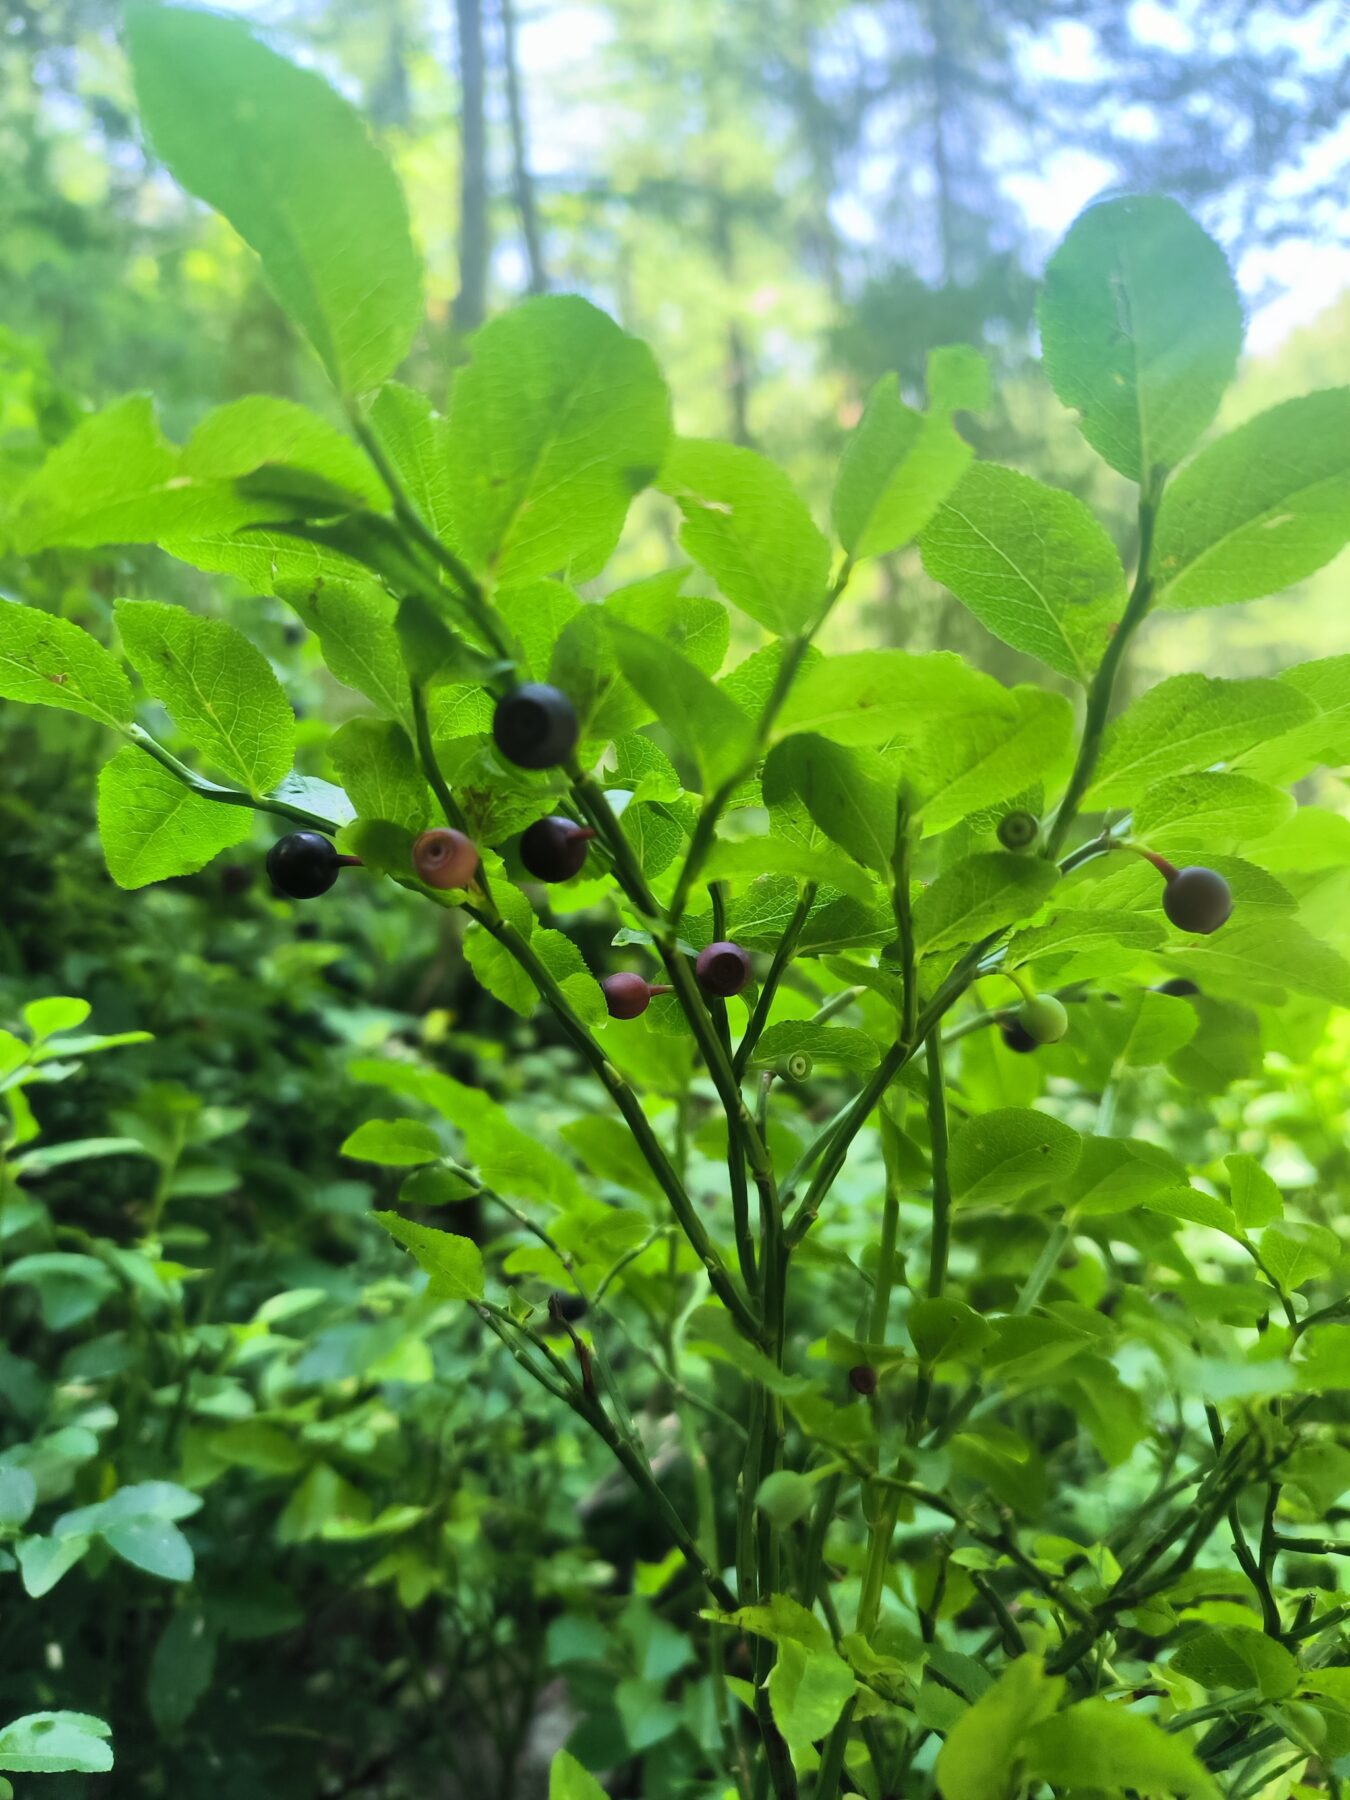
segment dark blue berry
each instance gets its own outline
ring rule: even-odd
[[[526,683],[515,688],[498,700],[493,719],[493,738],[502,755],[514,765],[530,769],[546,769],[564,762],[578,744],[579,724],[573,703],[557,688],[543,683]]]
[[[596,835],[594,831],[562,816],[551,816],[536,821],[521,836],[519,847],[520,859],[527,872],[539,881],[550,883],[566,881],[578,873],[586,860],[589,841]]]
[[[276,890],[291,899],[308,899],[320,896],[333,886],[344,863],[330,839],[316,831],[300,831],[280,838],[271,846],[266,859],[267,872]]]

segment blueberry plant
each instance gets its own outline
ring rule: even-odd
[[[122,741],[98,778],[98,824],[112,877],[129,889],[192,873],[274,824],[266,868],[279,894],[321,908],[338,882],[406,889],[406,921],[454,919],[473,976],[509,1012],[543,1020],[589,1083],[521,1128],[490,1091],[404,1053],[362,1059],[362,1078],[407,1114],[360,1123],[342,1148],[359,1163],[408,1172],[379,1222],[411,1255],[404,1303],[424,1320],[470,1320],[615,1462],[658,1538],[646,1581],[693,1630],[700,1674],[675,1705],[656,1655],[605,1699],[653,1795],[1182,1795],[1335,1794],[1350,1765],[1350,1608],[1336,1597],[1350,1343],[1335,1181],[1261,1155],[1228,1097],[1298,1048],[1311,1055],[1350,996],[1333,873],[1350,863],[1342,820],[1288,790],[1350,759],[1350,658],[1239,680],[1183,673],[1120,707],[1119,672],[1149,616],[1275,594],[1332,559],[1350,537],[1350,392],[1311,393],[1205,442],[1242,346],[1241,305],[1220,249],[1170,200],[1127,196],[1091,207],[1049,261],[1039,311],[1046,377],[1092,447],[1138,496],[1128,560],[1080,500],[1024,473],[975,461],[956,419],[986,406],[988,370],[966,346],[933,353],[922,412],[880,381],[840,459],[827,536],[781,470],[749,449],[681,438],[651,353],[584,298],[535,298],[476,334],[443,410],[396,380],[423,316],[419,267],[398,183],[344,100],[224,18],[138,6],[126,26],[143,122],[168,171],[237,229],[328,373],[346,426],[267,395],[222,406],[174,445],[140,394],[83,419],[14,497],[8,527],[21,553],[140,543],[284,601],[313,633],[347,717],[335,730],[297,717],[269,660],[230,623],[147,598],[118,601],[111,647],[36,605],[0,605],[0,695],[91,716]],[[950,653],[821,650],[871,561],[916,547],[926,572],[1047,679],[1008,688]],[[685,564],[612,587],[603,577],[639,493],[677,517]],[[552,1767],[554,1800],[595,1800],[604,1739],[583,1730]],[[655,1389],[676,1423],[692,1482],[678,1492],[637,1403]],[[502,1225],[489,1247],[428,1219],[472,1200]],[[733,618],[763,641],[726,672]]]

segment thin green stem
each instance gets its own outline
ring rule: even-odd
[[[1155,523],[1164,481],[1163,471],[1155,471],[1148,477],[1148,485],[1141,490],[1138,510],[1139,528],[1138,557],[1134,582],[1123,614],[1107,645],[1088,692],[1082,737],[1068,786],[1047,837],[1043,854],[1051,861],[1058,856],[1094,776],[1110,711],[1115,680],[1132,637],[1149,610],[1153,594],[1153,581],[1150,567]]]
[[[773,957],[744,1034],[733,1058],[733,1070],[739,1079],[743,1076],[766,1025],[778,988],[795,952],[796,946],[810,913],[817,891],[816,883],[807,883],[803,889],[797,906],[775,949]]]
[[[124,728],[124,734],[130,743],[143,750],[190,790],[201,798],[269,813],[333,837],[338,829],[336,822],[275,796],[253,794],[246,790],[208,780],[186,766],[139,725],[132,723]]]

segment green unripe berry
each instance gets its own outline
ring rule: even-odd
[[[1017,1021],[1029,1037],[1041,1045],[1058,1042],[1068,1033],[1069,1017],[1064,1005],[1052,995],[1038,994],[1025,1000],[1017,1012]]]
[[[1000,820],[997,827],[997,838],[1004,848],[1013,851],[1027,850],[1036,844],[1040,830],[1039,821],[1030,811],[1019,809],[1005,814]]]

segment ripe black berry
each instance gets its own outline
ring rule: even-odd
[[[276,890],[291,899],[308,899],[318,897],[333,886],[342,867],[350,860],[340,856],[329,838],[316,831],[301,831],[279,838],[267,853],[266,868]]]
[[[525,683],[513,689],[498,701],[493,715],[493,734],[497,747],[512,764],[529,769],[551,768],[565,761],[575,747],[579,737],[579,723],[572,703],[560,689],[541,683]]]
[[[1163,908],[1170,921],[1180,929],[1189,933],[1207,935],[1217,930],[1230,917],[1233,907],[1231,890],[1226,880],[1214,870],[1201,866],[1189,866],[1179,870],[1168,879],[1164,891]]]
[[[519,847],[521,861],[528,873],[540,881],[552,883],[566,881],[577,874],[586,860],[588,842],[597,835],[593,829],[582,826],[563,816],[551,816],[536,821],[521,836]]]
[[[670,986],[649,984],[641,975],[631,972],[623,972],[606,977],[601,983],[610,1017],[626,1020],[636,1018],[646,1011],[652,997],[671,992]]]
[[[1035,844],[1039,836],[1039,822],[1032,812],[1020,809],[1005,814],[1000,820],[997,827],[997,837],[1004,848],[1014,851],[1026,850]]]
[[[434,888],[466,888],[478,872],[478,846],[461,831],[452,831],[448,825],[440,825],[433,831],[424,831],[412,846],[412,864],[419,880]]]
[[[710,944],[701,951],[696,962],[696,975],[705,991],[716,996],[730,997],[740,993],[751,979],[751,961],[747,952],[733,941],[718,941]]]
[[[1190,997],[1198,995],[1201,991],[1198,984],[1188,978],[1178,977],[1157,985],[1154,991],[1164,995],[1179,997]]]
[[[865,1364],[849,1368],[848,1377],[851,1386],[859,1395],[869,1396],[876,1392],[878,1381],[877,1371],[873,1366]]]
[[[559,1290],[551,1294],[548,1303],[550,1316],[559,1321],[572,1323],[584,1317],[587,1311],[587,1304],[580,1294],[566,1292]]]
[[[1005,1046],[1011,1051],[1021,1054],[1031,1053],[1039,1046],[1037,1042],[1015,1016],[1004,1016],[999,1021],[999,1029]]]

